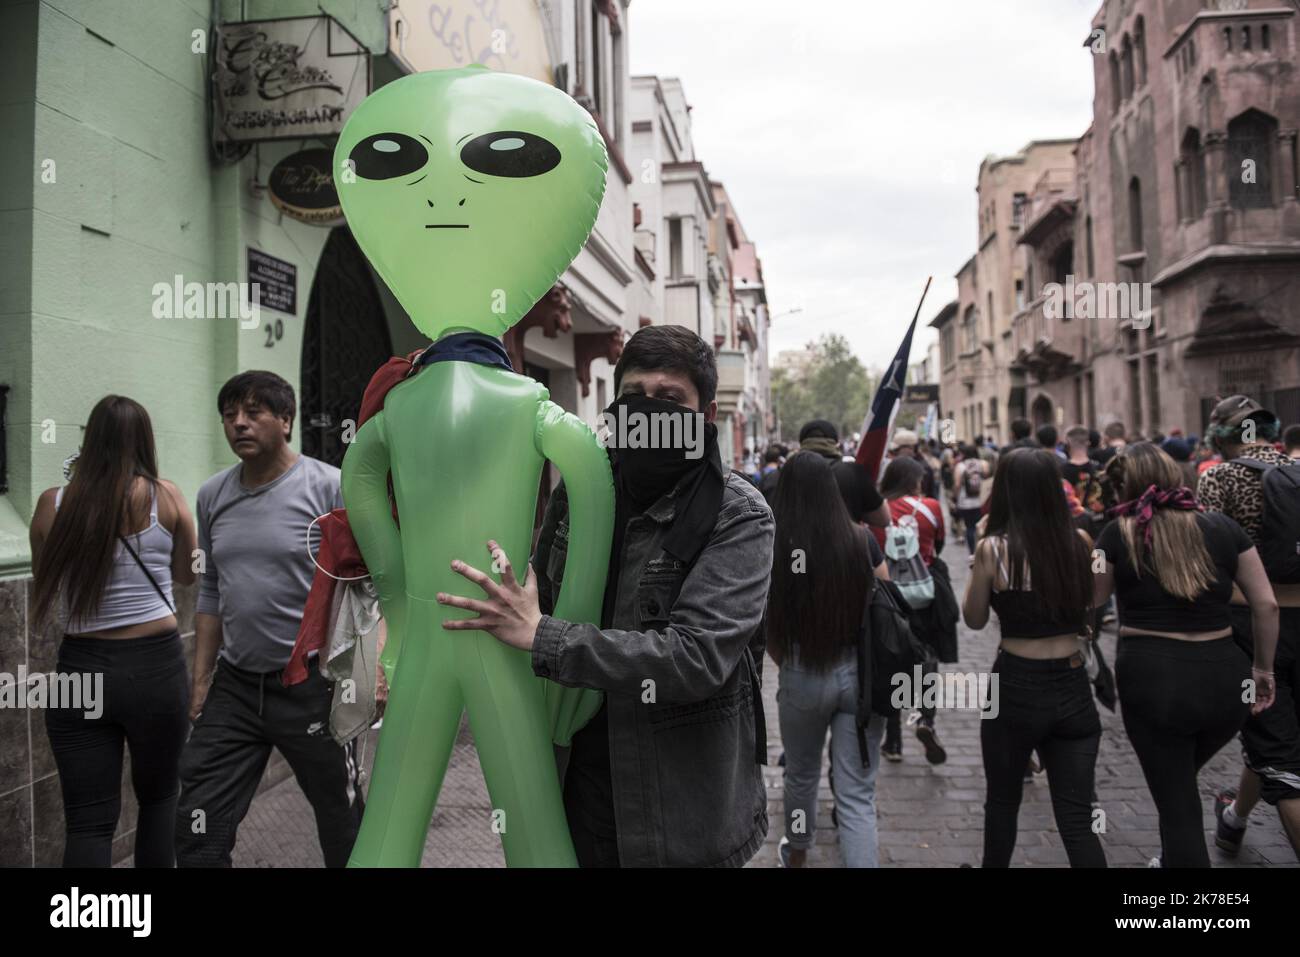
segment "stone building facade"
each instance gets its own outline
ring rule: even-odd
[[[1013,317],[1024,308],[1027,292],[1033,283],[1018,244],[1025,221],[1029,196],[1037,189],[1057,188],[1072,181],[1074,140],[1044,140],[1030,142],[1020,153],[1005,157],[987,157],[980,165],[977,187],[979,210],[976,252],[957,273],[958,295],[955,312],[946,306],[930,324],[941,332],[941,407],[944,419],[953,420],[958,435],[966,439],[985,434],[999,443],[1008,440],[1010,419],[1026,414],[1024,372],[1015,364],[1012,343]]]
[[[1072,181],[1036,183],[1030,192],[1018,241],[1020,266],[1035,294],[1013,315],[1010,341],[1011,375],[1023,379],[1025,414],[1037,423],[1105,425],[1120,420],[1133,435],[1173,430],[1202,434],[1216,397],[1241,392],[1254,395],[1289,423],[1300,421],[1300,195],[1297,191],[1297,129],[1300,125],[1300,1],[1205,3],[1194,0],[1108,0],[1095,17],[1083,47],[1094,72],[1094,121],[1075,145]],[[962,436],[973,434],[962,416],[963,382],[945,378],[944,405]],[[959,372],[963,355],[944,353]],[[959,349],[960,334],[946,336]]]

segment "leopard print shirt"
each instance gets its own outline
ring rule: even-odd
[[[1261,544],[1263,507],[1262,476],[1259,471],[1231,462],[1223,462],[1209,469],[1200,478],[1197,489],[1197,498],[1207,510],[1226,514],[1237,522],[1257,545]],[[1239,457],[1256,459],[1270,465],[1295,464],[1271,444],[1254,444],[1245,447]]]

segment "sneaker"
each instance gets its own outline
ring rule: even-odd
[[[1231,857],[1237,856],[1240,851],[1246,831],[1245,827],[1238,828],[1228,825],[1224,819],[1224,811],[1235,801],[1236,793],[1232,790],[1224,790],[1215,795],[1213,807],[1216,824],[1215,845]]]
[[[778,843],[778,866],[781,868],[790,868],[789,860],[790,848],[788,837],[782,836]]]
[[[930,723],[922,722],[917,724],[916,735],[925,748],[926,759],[932,764],[937,765],[946,762],[946,752],[939,742],[934,728]]]
[[[1162,855],[1150,859],[1147,864],[1147,868],[1163,868]]]
[[[892,763],[898,763],[902,761],[902,756],[901,740],[887,740],[882,744],[881,751],[881,755],[888,761]]]

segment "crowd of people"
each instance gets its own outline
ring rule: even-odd
[[[870,575],[898,583],[911,604],[910,625],[929,651],[924,667],[955,659],[933,589],[916,586],[916,567],[933,567],[945,541],[945,515],[969,551],[971,568],[961,612],[969,629],[982,630],[996,615],[1000,638],[994,663],[1000,698],[996,716],[980,724],[986,788],[983,866],[1008,867],[1013,854],[1024,781],[1045,770],[1059,833],[1072,866],[1104,867],[1107,859],[1095,829],[1095,769],[1102,729],[1096,701],[1119,710],[1159,815],[1162,853],[1151,866],[1209,866],[1197,774],[1234,737],[1243,745],[1240,785],[1214,795],[1215,844],[1231,856],[1240,852],[1250,814],[1261,800],[1276,807],[1286,835],[1300,858],[1300,722],[1295,687],[1300,674],[1300,425],[1283,429],[1276,415],[1246,396],[1233,396],[1215,406],[1206,436],[1129,436],[1121,422],[1097,430],[1011,423],[1012,442],[1001,449],[985,438],[942,446],[903,428],[894,433],[879,489],[889,515],[847,515],[882,547],[883,563],[869,556]],[[874,807],[874,774],[849,774],[852,702],[845,697],[827,714],[815,747],[807,744],[806,665],[792,665],[779,628],[767,640],[780,669],[780,716],[786,748],[787,828],[781,859],[799,867],[811,840],[790,823],[802,815],[827,726],[832,736],[832,777],[843,847],[846,817],[854,807]],[[793,469],[810,428],[834,438],[828,423],[812,423],[801,432],[800,452],[771,447],[756,481],[776,513],[778,540],[820,550],[822,563],[848,560],[830,532],[807,516],[826,493]],[[908,717],[932,762],[943,761],[931,709],[920,708]],[[820,652],[826,682],[851,680],[855,660],[846,643],[837,664]],[[1117,619],[1118,654],[1113,675],[1096,641],[1103,627]],[[885,717],[884,758],[901,760],[900,714]],[[819,604],[834,604],[825,580],[801,586]],[[859,466],[846,454],[837,465],[840,491]],[[846,862],[876,844],[873,816],[870,837],[844,850]],[[798,594],[800,579],[782,575],[781,590]],[[842,602],[860,602],[860,581],[843,592]],[[819,635],[832,625],[808,611]],[[802,510],[792,492],[808,485]],[[801,728],[794,740],[784,736],[787,726]]]
[[[616,524],[601,621],[571,623],[552,616],[564,576],[569,514],[562,483],[550,499],[525,574],[494,552],[494,577],[454,562],[475,598],[439,594],[438,601],[476,613],[430,641],[497,641],[522,652],[537,679],[604,691],[604,704],[563,755],[563,803],[578,862],[584,866],[739,866],[753,857],[768,831],[761,673],[764,650],[776,664],[785,785],[781,865],[804,866],[816,832],[817,792],[828,733],[835,820],[846,865],[876,867],[879,857],[875,791],[880,760],[903,761],[905,726],[932,765],[947,761],[936,705],[875,693],[878,661],[911,661],[922,678],[958,659],[958,620],[978,631],[998,617],[997,710],[980,728],[986,787],[983,866],[1010,865],[1025,777],[1044,769],[1062,842],[1073,866],[1106,866],[1104,847],[1093,826],[1101,723],[1096,701],[1114,707],[1114,692],[1159,815],[1163,866],[1209,866],[1196,775],[1213,755],[1240,734],[1245,759],[1238,787],[1214,796],[1217,846],[1236,854],[1259,801],[1276,807],[1290,842],[1300,850],[1300,721],[1295,690],[1300,629],[1300,432],[1245,396],[1227,398],[1214,409],[1205,438],[1127,436],[1121,425],[1058,431],[1017,421],[1006,449],[981,439],[945,447],[898,429],[878,481],[849,454],[855,443],[824,419],[803,425],[796,449],[770,447],[749,476],[723,467],[716,439],[717,371],[712,349],[689,330],[670,326],[639,330],[615,367],[615,402],[705,417],[706,450],[611,451]],[[329,732],[334,685],[313,665],[305,681],[285,681],[317,565],[306,542],[314,521],[344,505],[338,469],[293,451],[294,391],[280,376],[252,370],[227,381],[214,400],[235,462],[202,484],[193,516],[179,487],[160,475],[148,411],[125,396],[106,396],[92,410],[69,483],[41,494],[31,524],[37,618],[61,623],[60,672],[103,674],[107,701],[102,715],[51,707],[45,719],[64,794],[67,866],[109,866],[120,811],[123,752],[129,749],[138,810],[136,866],[227,866],[272,748],[282,751],[314,810],[325,865],[346,865],[364,809],[353,741],[342,745]],[[198,583],[193,665],[187,678],[174,585]],[[971,568],[961,601],[943,554],[950,537],[964,541]],[[1114,598],[1119,647],[1113,683],[1096,641]]]

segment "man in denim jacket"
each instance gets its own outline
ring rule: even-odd
[[[602,417],[609,429],[618,511],[601,629],[548,616],[562,576],[568,537],[568,507],[563,485],[552,495],[527,579],[520,584],[495,542],[488,545],[503,584],[461,561],[452,566],[486,593],[486,601],[441,594],[439,601],[478,612],[479,618],[446,622],[447,629],[483,629],[513,647],[530,650],[535,673],[561,684],[605,691],[605,705],[573,739],[564,781],[566,812],[581,866],[741,866],[754,855],[767,833],[766,795],[761,770],[766,748],[759,680],[762,654],[761,625],[769,589],[774,531],[772,515],[761,495],[742,475],[722,468],[715,435],[717,364],[704,341],[681,326],[647,326],[629,340],[615,370],[616,400]]]

